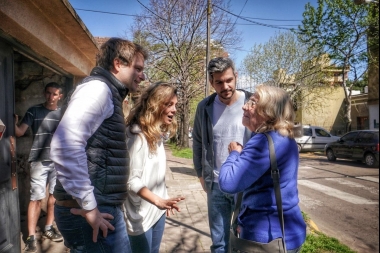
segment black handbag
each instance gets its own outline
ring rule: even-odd
[[[237,218],[239,211],[242,199],[242,191],[238,195],[237,200],[232,220],[232,224],[230,229],[229,250],[230,253],[286,253],[285,235],[282,202],[279,180],[280,175],[278,170],[277,165],[275,154],[273,141],[270,135],[266,133],[264,133],[268,139],[269,145],[271,168],[271,175],[273,180],[276,199],[276,203],[279,216],[279,221],[281,226],[282,234],[282,238],[275,239],[268,243],[262,243],[243,239],[238,237],[236,232],[237,224]]]

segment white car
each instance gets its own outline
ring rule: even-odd
[[[304,151],[323,151],[326,144],[332,142],[333,142],[339,139],[339,137],[331,134],[325,129],[321,127],[305,125],[305,126],[301,127],[303,128],[303,136],[295,139],[297,143],[299,152]]]

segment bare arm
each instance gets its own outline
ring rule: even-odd
[[[18,115],[15,114],[14,117],[15,115],[15,133],[16,137],[20,137],[24,135],[29,126],[27,124],[23,123],[19,126],[17,125],[18,121]]]

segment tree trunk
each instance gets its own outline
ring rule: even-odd
[[[351,131],[351,125],[352,121],[351,116],[351,99],[345,99],[344,101],[345,105],[344,110],[345,108],[344,112],[345,128],[346,133],[350,131]]]

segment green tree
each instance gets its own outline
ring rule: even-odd
[[[323,106],[325,100],[325,96],[315,96],[315,94],[322,92],[320,88],[328,77],[330,72],[325,70],[329,67],[329,58],[325,55],[319,55],[318,51],[309,50],[308,44],[299,41],[295,33],[289,31],[287,32],[280,32],[271,37],[268,42],[261,44],[254,44],[250,52],[243,60],[243,71],[255,84],[259,84],[263,83],[283,88],[288,91],[293,100],[296,109],[301,107],[306,112],[311,114],[318,113]],[[331,88],[326,85],[326,89]]]
[[[347,80],[347,84],[348,86],[352,86],[352,90],[358,90],[362,92],[364,92],[364,87],[367,86],[368,86],[368,71],[363,74],[362,78],[359,79],[355,81],[351,80]]]
[[[144,6],[145,10],[135,18],[133,28],[134,40],[140,42],[148,48],[150,52],[150,58],[147,64],[147,69],[150,82],[164,80],[177,85],[178,93],[177,120],[178,118],[179,128],[177,134],[177,145],[181,147],[188,147],[188,131],[191,120],[190,116],[191,101],[198,98],[204,93],[205,87],[205,78],[206,34],[207,1],[201,0],[151,0],[148,6]],[[211,25],[211,35],[213,39],[213,44],[216,51],[220,50],[220,45],[223,48],[235,46],[239,42],[239,38],[234,29],[235,25],[226,12],[214,7]],[[213,5],[221,6],[224,10],[229,10],[229,4],[222,0],[213,0]]]
[[[369,17],[369,6],[365,5],[356,5],[353,0],[318,0],[318,8],[314,8],[309,2],[305,7],[302,24],[299,28],[299,38],[304,42],[309,44],[311,50],[317,50],[322,53],[327,52],[335,64],[339,66],[342,70],[343,83],[342,86],[345,95],[344,104],[344,118],[346,131],[350,131],[351,127],[351,92],[354,85],[368,69],[367,37],[369,30],[375,19],[378,20],[378,12],[376,13],[377,18]],[[347,83],[347,76],[345,72],[349,68],[353,74],[352,83]]]

